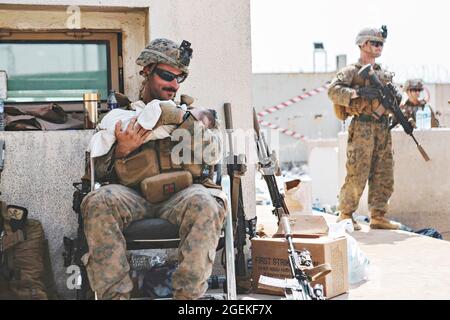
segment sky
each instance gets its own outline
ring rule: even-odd
[[[314,1],[288,0],[251,0],[252,50],[253,73],[270,72],[313,72],[313,42],[322,42],[327,53],[327,71],[336,70],[336,55],[347,54],[347,64],[355,62],[359,56],[359,49],[355,44],[356,35],[362,28],[369,27],[380,28],[382,24],[388,26],[388,37],[381,57],[376,60],[396,74],[395,80],[404,82],[407,78],[421,78],[428,82],[450,83],[450,1],[434,0],[378,0],[374,1],[340,0],[318,0]],[[316,56],[316,71],[325,71],[325,55],[319,52]]]

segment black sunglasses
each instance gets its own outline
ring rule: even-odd
[[[369,41],[372,46],[377,47],[383,47],[384,45],[384,43],[380,41]]]
[[[413,88],[408,90],[411,90],[409,91],[416,92],[421,92],[424,90],[420,89]]]
[[[186,73],[182,73],[178,75],[176,75],[166,70],[155,68],[155,70],[154,72],[163,80],[169,82],[173,81],[175,78],[177,81],[177,83],[181,83],[187,78],[187,74]]]

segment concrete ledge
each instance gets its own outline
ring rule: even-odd
[[[416,138],[426,151],[432,161],[425,162],[411,137],[405,134],[402,129],[392,130],[394,157],[394,191],[389,204],[389,217],[401,222],[410,227],[418,229],[432,227],[441,232],[446,240],[450,240],[450,160],[450,154],[445,146],[447,141],[450,141],[450,128],[434,128],[430,130],[418,130],[414,132]],[[343,183],[346,173],[345,165],[346,161],[347,132],[339,134],[339,190]],[[368,214],[367,203],[367,187],[360,201],[360,205],[358,209],[359,214]]]

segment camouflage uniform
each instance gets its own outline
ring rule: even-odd
[[[362,66],[359,62],[341,69],[333,80],[329,87],[328,94],[333,103],[345,107],[348,114],[354,115],[348,131],[347,161],[346,165],[347,175],[344,184],[341,189],[339,200],[339,210],[343,215],[351,216],[358,206],[360,198],[367,182],[369,186],[369,196],[368,200],[371,217],[383,217],[387,211],[389,198],[392,194],[394,182],[393,175],[393,161],[391,135],[388,129],[388,117],[386,112],[378,121],[371,116],[373,110],[377,108],[380,103],[377,99],[370,101],[361,97],[350,99],[354,89],[369,85],[367,81],[357,75]],[[384,84],[392,80],[393,74],[384,70],[376,63],[373,68],[380,79]]]
[[[180,243],[178,260],[179,266],[172,278],[174,299],[196,299],[203,295],[207,288],[207,279],[211,274],[217,246],[226,212],[226,197],[221,190],[207,188],[207,186],[214,187],[210,179],[204,179],[177,193],[167,200],[157,205],[150,204],[142,195],[139,190],[120,185],[114,167],[115,161],[114,157],[116,145],[105,155],[95,159],[96,181],[110,183],[88,194],[84,199],[81,206],[84,219],[84,225],[89,251],[82,259],[86,267],[91,287],[96,292],[99,299],[129,299],[133,285],[129,275],[130,268],[126,254],[126,242],[122,232],[133,221],[146,218],[159,217],[179,226]],[[160,63],[170,64],[186,73],[192,51],[187,42],[187,48],[181,49],[182,47],[167,39],[155,39],[146,47],[137,60],[137,64],[143,66]],[[203,143],[195,144],[221,149],[221,142],[219,134],[202,126],[201,121]],[[156,141],[149,141],[144,147],[150,147]],[[194,130],[187,120],[189,133]],[[148,74],[142,74],[145,78]]]
[[[126,256],[126,244],[122,232],[131,222],[145,218],[160,217],[180,226],[179,234],[181,241],[179,249],[179,267],[173,275],[174,298],[179,299],[195,299],[203,295],[207,288],[207,278],[211,275],[217,245],[225,215],[225,210],[222,202],[216,200],[203,185],[196,184],[178,193],[168,200],[156,206],[149,203],[135,190],[116,184],[104,186],[89,194],[82,203],[82,208],[85,221],[85,232],[90,252],[82,258],[87,268],[91,288],[97,292],[98,299],[128,299],[133,286],[129,273],[130,268]]]
[[[431,111],[431,127],[439,127],[439,121],[437,118],[435,113],[429,104],[424,100],[420,100],[416,103],[412,102],[412,101],[408,99],[404,102],[400,106],[404,114],[407,119],[412,119],[416,123],[416,113],[420,107],[423,110],[425,106],[429,107]],[[411,89],[417,89],[422,90],[424,89],[423,82],[419,79],[411,79],[407,80],[404,86],[404,91],[406,92]]]
[[[401,106],[403,113],[407,119],[413,119],[414,122],[416,122],[416,114],[419,109],[419,108],[423,110],[427,105],[430,108],[431,112],[431,126],[432,128],[439,127],[439,120],[437,119],[436,114],[429,104],[425,101],[421,99],[418,103],[414,103],[408,99],[408,100],[404,102]]]

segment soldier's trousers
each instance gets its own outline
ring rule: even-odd
[[[145,218],[158,217],[166,219],[180,227],[179,233],[180,241],[178,260],[179,266],[172,276],[174,299],[195,299],[203,295],[207,288],[207,279],[211,274],[217,246],[225,216],[225,210],[222,204],[214,198],[204,186],[196,184],[179,192],[168,200],[158,205],[152,205],[136,191],[121,185],[113,185],[104,186],[88,194],[82,202],[85,232],[90,252],[83,257],[91,287],[96,292],[99,299],[128,299],[133,286],[129,274],[130,267],[126,255],[126,242],[122,232],[132,221]]]
[[[339,211],[344,214],[351,215],[357,210],[360,199],[367,182],[369,187],[368,194],[368,198],[369,210],[372,217],[380,216],[384,216],[388,209],[388,201],[393,192],[394,181],[393,176],[393,160],[391,135],[388,129],[387,121],[370,121],[366,122],[354,118],[351,123],[348,132],[347,159],[346,165],[347,173],[344,184],[341,189],[339,199]]]

